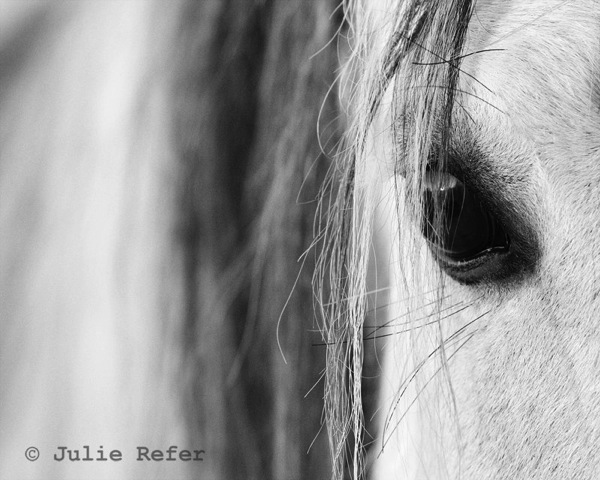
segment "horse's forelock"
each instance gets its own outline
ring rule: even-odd
[[[329,380],[334,397],[331,402],[330,420],[333,424],[333,442],[339,457],[340,472],[346,460],[354,463],[354,474],[360,474],[364,451],[361,445],[363,422],[360,390],[362,359],[363,322],[371,285],[366,283],[373,213],[382,179],[369,179],[375,170],[391,176],[402,172],[413,185],[406,200],[412,217],[420,205],[423,174],[434,142],[439,156],[447,155],[460,63],[473,3],[469,0],[451,1],[392,1],[374,6],[366,2],[352,2],[348,7],[352,45],[345,78],[352,86],[347,109],[351,118],[346,141],[336,161],[340,174],[336,200],[329,221],[331,272],[333,287],[325,304],[335,306],[328,312],[330,325],[326,339],[330,345]],[[377,144],[388,141],[396,145],[391,152],[378,150]],[[354,422],[342,424],[349,414],[354,418]],[[346,458],[342,445],[347,442],[349,446]],[[344,368],[352,371],[349,378],[343,374]],[[397,197],[404,194],[398,190],[392,193]],[[398,225],[398,231],[406,230],[405,225]],[[440,132],[435,139],[432,132]]]

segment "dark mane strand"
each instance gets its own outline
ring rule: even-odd
[[[181,72],[175,89],[178,93],[174,135],[180,154],[180,219],[176,237],[185,273],[185,317],[180,338],[185,347],[182,362],[188,386],[186,411],[193,441],[210,453],[210,465],[201,465],[198,473],[204,479],[282,479],[322,478],[330,470],[325,434],[315,437],[321,428],[322,401],[317,388],[308,394],[324,367],[323,349],[310,347],[315,342],[310,330],[316,319],[306,305],[312,305],[312,273],[315,255],[305,255],[301,273],[299,260],[314,240],[312,228],[316,207],[316,196],[328,166],[326,156],[321,152],[316,127],[320,110],[323,124],[331,124],[327,149],[336,142],[336,100],[332,94],[322,106],[329,86],[333,83],[337,60],[334,41],[322,50],[337,29],[327,19],[336,6],[330,0],[290,3],[286,1],[250,2],[243,0],[188,2],[181,15],[181,31],[175,51],[182,52],[176,70]]]

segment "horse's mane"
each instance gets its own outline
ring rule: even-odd
[[[119,331],[119,343],[107,356],[128,365],[111,385],[116,391],[131,380],[129,404],[148,408],[136,417],[161,440],[167,423],[208,453],[197,474],[204,478],[320,478],[333,468],[333,478],[363,475],[366,442],[362,400],[363,336],[374,197],[366,166],[372,164],[372,126],[383,110],[392,142],[399,146],[385,162],[407,177],[410,217],[419,207],[422,175],[434,140],[442,160],[446,154],[461,52],[472,6],[470,1],[390,0],[381,11],[357,0],[346,0],[343,11],[336,1],[180,0],[142,4],[131,1],[132,15],[142,11],[156,28],[133,39],[135,46],[116,74],[114,91],[98,84],[119,39],[109,41],[101,65],[86,64],[89,45],[77,45],[80,33],[67,1],[36,16],[0,57],[0,152],[1,226],[7,234],[1,245],[1,384],[12,406],[29,396],[53,398],[58,405],[63,391],[77,390],[79,377],[72,356],[103,342],[97,338]],[[324,376],[328,438],[322,433],[322,386],[311,388]],[[15,453],[36,426],[31,423],[14,442]],[[66,431],[72,419],[59,411],[56,422]],[[66,369],[58,387],[47,380],[56,378],[55,368]],[[169,412],[158,419],[150,417],[167,403]],[[97,91],[114,94],[105,99],[89,99]],[[349,55],[339,52],[338,39],[349,46]],[[45,43],[53,46],[50,57],[43,57]],[[15,413],[1,406],[3,420]],[[337,85],[340,61],[345,67]],[[52,33],[56,24],[65,35]]]
[[[334,199],[325,223],[326,252],[319,266],[317,278],[318,291],[326,292],[321,301],[325,323],[325,343],[329,345],[326,382],[326,403],[334,460],[334,478],[342,478],[345,474],[357,478],[364,475],[366,453],[375,433],[364,431],[363,370],[366,344],[363,328],[373,294],[367,280],[372,244],[374,214],[381,184],[372,178],[373,171],[385,171],[390,177],[401,175],[407,179],[406,191],[394,190],[394,196],[404,198],[398,218],[419,218],[423,186],[422,180],[432,148],[438,157],[436,168],[442,169],[449,150],[449,138],[461,57],[472,8],[472,1],[451,1],[392,0],[383,5],[372,6],[367,2],[346,2],[352,53],[347,63],[341,90],[347,104],[349,123],[341,152],[336,158]],[[410,221],[397,226],[400,235],[411,230]],[[387,142],[395,147],[391,151],[381,152],[377,144]],[[415,251],[413,268],[418,271],[418,256]],[[442,362],[444,341],[440,338]],[[412,352],[417,356],[428,352]],[[403,238],[410,245],[410,238]]]
[[[130,48],[130,38],[103,40],[100,31],[86,33],[84,20],[102,25],[97,15],[111,15],[107,2],[75,4],[50,2],[2,55],[1,128],[2,229],[8,240],[2,242],[2,386],[7,405],[16,405],[20,398],[59,398],[49,381],[56,378],[56,365],[66,366],[60,391],[79,391],[78,376],[70,373],[75,349],[80,349],[79,329],[119,332],[119,346],[106,357],[125,364],[119,389],[137,391],[114,408],[132,404],[138,419],[164,443],[170,438],[160,428],[175,430],[208,453],[196,473],[203,478],[251,479],[316,478],[331,469],[322,424],[320,385],[325,348],[313,346],[320,338],[312,307],[313,233],[318,192],[340,131],[336,93],[330,91],[337,69],[335,2],[320,0],[308,2],[226,0],[137,2],[111,5],[119,17],[106,22],[141,22],[136,48],[115,77],[113,90],[104,88],[104,69]],[[59,412],[52,413],[66,431],[78,415]],[[106,45],[107,56],[99,68],[93,55]],[[92,97],[106,90],[117,93],[115,98]],[[135,432],[133,415],[123,428]],[[117,390],[112,384],[101,391],[108,396]],[[103,346],[101,334],[89,342]],[[11,437],[17,450],[24,439]],[[113,108],[122,113],[115,124]],[[92,123],[99,117],[108,119],[100,125]],[[15,414],[3,408],[2,417]],[[34,431],[22,430],[25,439]],[[107,142],[112,149],[99,150]]]
[[[336,73],[335,24],[330,21],[334,6],[329,0],[302,3],[233,1],[188,2],[181,14],[182,26],[177,49],[183,52],[176,66],[175,137],[180,161],[178,197],[179,208],[178,247],[185,273],[185,318],[180,338],[186,349],[182,360],[188,381],[188,421],[199,444],[218,455],[216,478],[313,478],[329,470],[324,434],[317,435],[321,428],[320,387],[312,388],[322,374],[324,349],[312,346],[318,339],[312,305],[311,275],[316,254],[310,251],[318,192],[328,166],[327,152],[332,150],[340,133],[335,94],[327,93]]]

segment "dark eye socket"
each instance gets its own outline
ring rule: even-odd
[[[509,252],[510,241],[501,224],[478,197],[460,180],[449,173],[428,171],[424,180],[422,231],[436,257],[446,266],[468,267],[470,263],[481,264],[482,257]]]

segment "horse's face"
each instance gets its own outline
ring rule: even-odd
[[[600,257],[596,243],[600,220],[600,9],[597,1],[563,2],[484,2],[476,3],[463,54],[478,52],[463,58],[454,108],[448,161],[444,169],[462,182],[473,195],[464,196],[464,207],[483,210],[503,232],[501,241],[475,261],[454,261],[434,246],[428,249],[423,238],[399,255],[399,272],[391,283],[398,291],[398,305],[413,292],[416,280],[422,293],[443,287],[440,304],[423,307],[433,296],[423,295],[419,305],[413,301],[394,309],[389,318],[404,314],[401,308],[415,312],[413,339],[403,345],[418,352],[413,363],[398,376],[405,381],[442,339],[445,345],[420,373],[412,398],[401,399],[384,431],[406,456],[391,468],[394,447],[387,445],[380,464],[382,473],[406,468],[419,479],[426,472],[434,478],[454,478],[458,470],[467,479],[533,479],[596,478],[600,473],[600,297]],[[477,219],[457,227],[457,236],[479,238],[483,227]],[[396,432],[389,434],[418,394],[422,408],[413,406]],[[398,401],[398,384],[383,392],[383,401]],[[422,329],[426,311],[441,321]],[[402,248],[403,238],[390,242],[392,250]],[[414,262],[414,252],[422,252],[425,261]],[[433,376],[439,380],[437,388],[428,382]],[[387,235],[397,237],[397,230],[388,228]],[[407,274],[417,267],[426,273]],[[399,375],[388,369],[385,377]]]
[[[456,286],[457,293],[480,291],[483,308],[491,311],[460,361],[464,375],[456,389],[461,392],[459,405],[464,405],[467,471],[475,478],[594,478],[599,472],[600,407],[598,373],[600,366],[600,273],[595,262],[600,261],[595,239],[600,226],[600,82],[600,16],[597,2],[572,2],[548,6],[547,2],[514,3],[509,8],[479,8],[481,23],[472,20],[472,37],[466,52],[479,50],[502,38],[493,47],[504,51],[465,58],[464,67],[495,94],[477,84],[471,91],[505,113],[501,113],[473,97],[465,98],[467,110],[478,125],[465,139],[481,146],[481,170],[473,175],[486,178],[485,194],[494,197],[493,203],[505,217],[506,228],[528,232],[529,251],[522,258],[536,265],[531,270],[503,285],[490,281],[484,288]],[[474,83],[463,77],[466,90]]]

